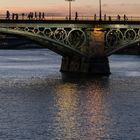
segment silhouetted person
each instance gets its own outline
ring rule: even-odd
[[[31,11],[28,15],[28,19],[31,20],[32,15],[30,14],[32,14]]]
[[[10,20],[10,12],[8,11],[6,11],[6,19],[9,20]]]
[[[118,22],[119,21],[120,21],[121,18],[119,14],[117,17]]]
[[[124,21],[127,21],[128,19],[125,14],[124,16]]]
[[[111,21],[112,20],[110,15],[109,17],[109,21]]]
[[[32,20],[34,17],[34,13],[32,12],[30,14]]]
[[[39,12],[39,20],[41,20],[41,12]]]
[[[78,12],[76,12],[75,15],[75,20],[78,20]]]
[[[68,16],[66,16],[66,20],[68,20]]]
[[[15,18],[15,13],[12,13],[12,20],[16,19]]]
[[[43,21],[45,18],[45,13],[43,11],[42,16]]]
[[[22,13],[22,20],[24,20],[25,15],[26,14]]]
[[[106,21],[106,13],[104,16],[104,21]]]
[[[37,19],[37,12],[35,12],[35,19]]]
[[[30,21],[30,12],[27,16],[27,17]]]
[[[97,19],[97,17],[95,13],[94,15],[94,21],[98,20]]]
[[[16,18],[17,21],[19,17],[19,15],[17,14],[15,14]]]

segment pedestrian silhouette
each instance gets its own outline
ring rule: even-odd
[[[13,21],[15,17],[15,13],[12,13],[12,19]]]
[[[75,20],[78,20],[78,12],[76,12],[75,15]]]
[[[104,21],[106,21],[106,13],[104,16]]]
[[[97,17],[95,13],[94,16],[94,21],[96,21]]]
[[[30,12],[27,17],[30,21]]]
[[[35,19],[37,19],[37,12],[35,12]]]
[[[10,13],[7,9],[6,14],[6,19],[9,20],[10,20]]]
[[[18,14],[15,14],[16,18],[17,21],[19,16]]]
[[[120,21],[121,18],[119,14],[117,17],[118,22],[119,21]]]
[[[41,12],[39,12],[39,20],[41,20]]]
[[[22,20],[24,20],[25,13],[24,15],[24,13],[20,14],[22,15]]]
[[[45,18],[45,13],[43,11],[42,16],[43,21]]]
[[[112,20],[110,15],[109,17],[109,21],[111,21]]]
[[[32,11],[31,13],[31,19],[35,18],[34,17],[34,13]]]
[[[126,15],[124,13],[124,21],[127,21],[128,19]]]

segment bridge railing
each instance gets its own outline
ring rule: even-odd
[[[116,15],[111,16],[107,15],[105,15],[101,17],[102,21],[125,21],[123,20],[128,21],[140,21],[140,17],[136,16],[128,16],[124,17],[124,15],[123,15],[119,17]],[[68,20],[68,16],[59,16],[49,15],[45,15],[45,17],[44,18],[40,18],[40,19],[38,17],[36,18],[32,17],[34,18],[30,18],[30,20],[63,20]],[[80,17],[79,15],[77,19],[75,19],[74,15],[73,17],[72,15],[71,20],[78,20],[98,21],[100,20],[99,16],[94,16],[96,15],[90,16],[84,16],[80,15]],[[19,13],[18,16],[17,20],[29,20],[28,15],[29,14],[25,14],[23,18],[22,13]],[[4,14],[0,14],[0,20],[6,20],[6,15]],[[10,20],[13,20],[12,17],[12,15],[10,15]],[[15,21],[17,19],[15,18],[14,18]]]

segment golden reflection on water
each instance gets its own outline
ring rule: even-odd
[[[93,132],[96,136],[97,137],[108,137],[107,132],[107,124],[109,124],[110,123],[108,117],[108,112],[109,114],[108,108],[104,105],[106,104],[105,101],[105,94],[101,85],[99,81],[95,82],[94,83],[94,84],[88,86],[87,91],[88,95],[87,93],[87,99],[86,106],[90,112],[88,113],[92,114],[86,118],[88,118],[88,123],[89,123],[91,127],[88,127],[91,129],[89,130],[92,134]]]
[[[57,115],[58,116],[57,119],[58,122],[61,135],[65,136],[64,137],[69,139],[70,138],[78,138],[79,136],[79,134],[76,128],[77,123],[76,121],[76,117],[75,113],[77,108],[77,94],[76,96],[77,90],[76,85],[70,84],[63,84],[65,85],[61,85],[56,89],[57,97],[57,105],[59,109],[59,111]]]
[[[62,135],[66,138],[70,139],[75,138],[78,140],[82,137],[82,138],[86,136],[87,140],[94,138],[99,138],[99,140],[103,137],[108,137],[107,132],[107,126],[105,126],[109,123],[108,114],[108,110],[106,106],[105,105],[104,96],[104,92],[102,88],[101,87],[100,82],[93,82],[81,88],[83,88],[84,89],[79,91],[82,93],[78,93],[78,85],[68,83],[61,85],[60,85],[56,88],[57,98],[57,103],[56,103],[59,110],[56,118],[59,126],[58,125],[59,133]],[[79,97],[82,96],[84,97]]]

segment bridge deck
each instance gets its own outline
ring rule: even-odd
[[[100,25],[105,24],[103,25],[114,24],[123,24],[121,25],[125,24],[132,25],[130,24],[136,25],[140,25],[140,21],[102,21],[86,20],[69,20],[71,21],[67,20],[0,20],[0,23],[10,23],[8,24],[13,23],[30,23],[35,24],[33,23],[37,24],[41,24],[45,23],[43,24],[49,23],[54,24],[58,23],[56,24],[87,24]]]

